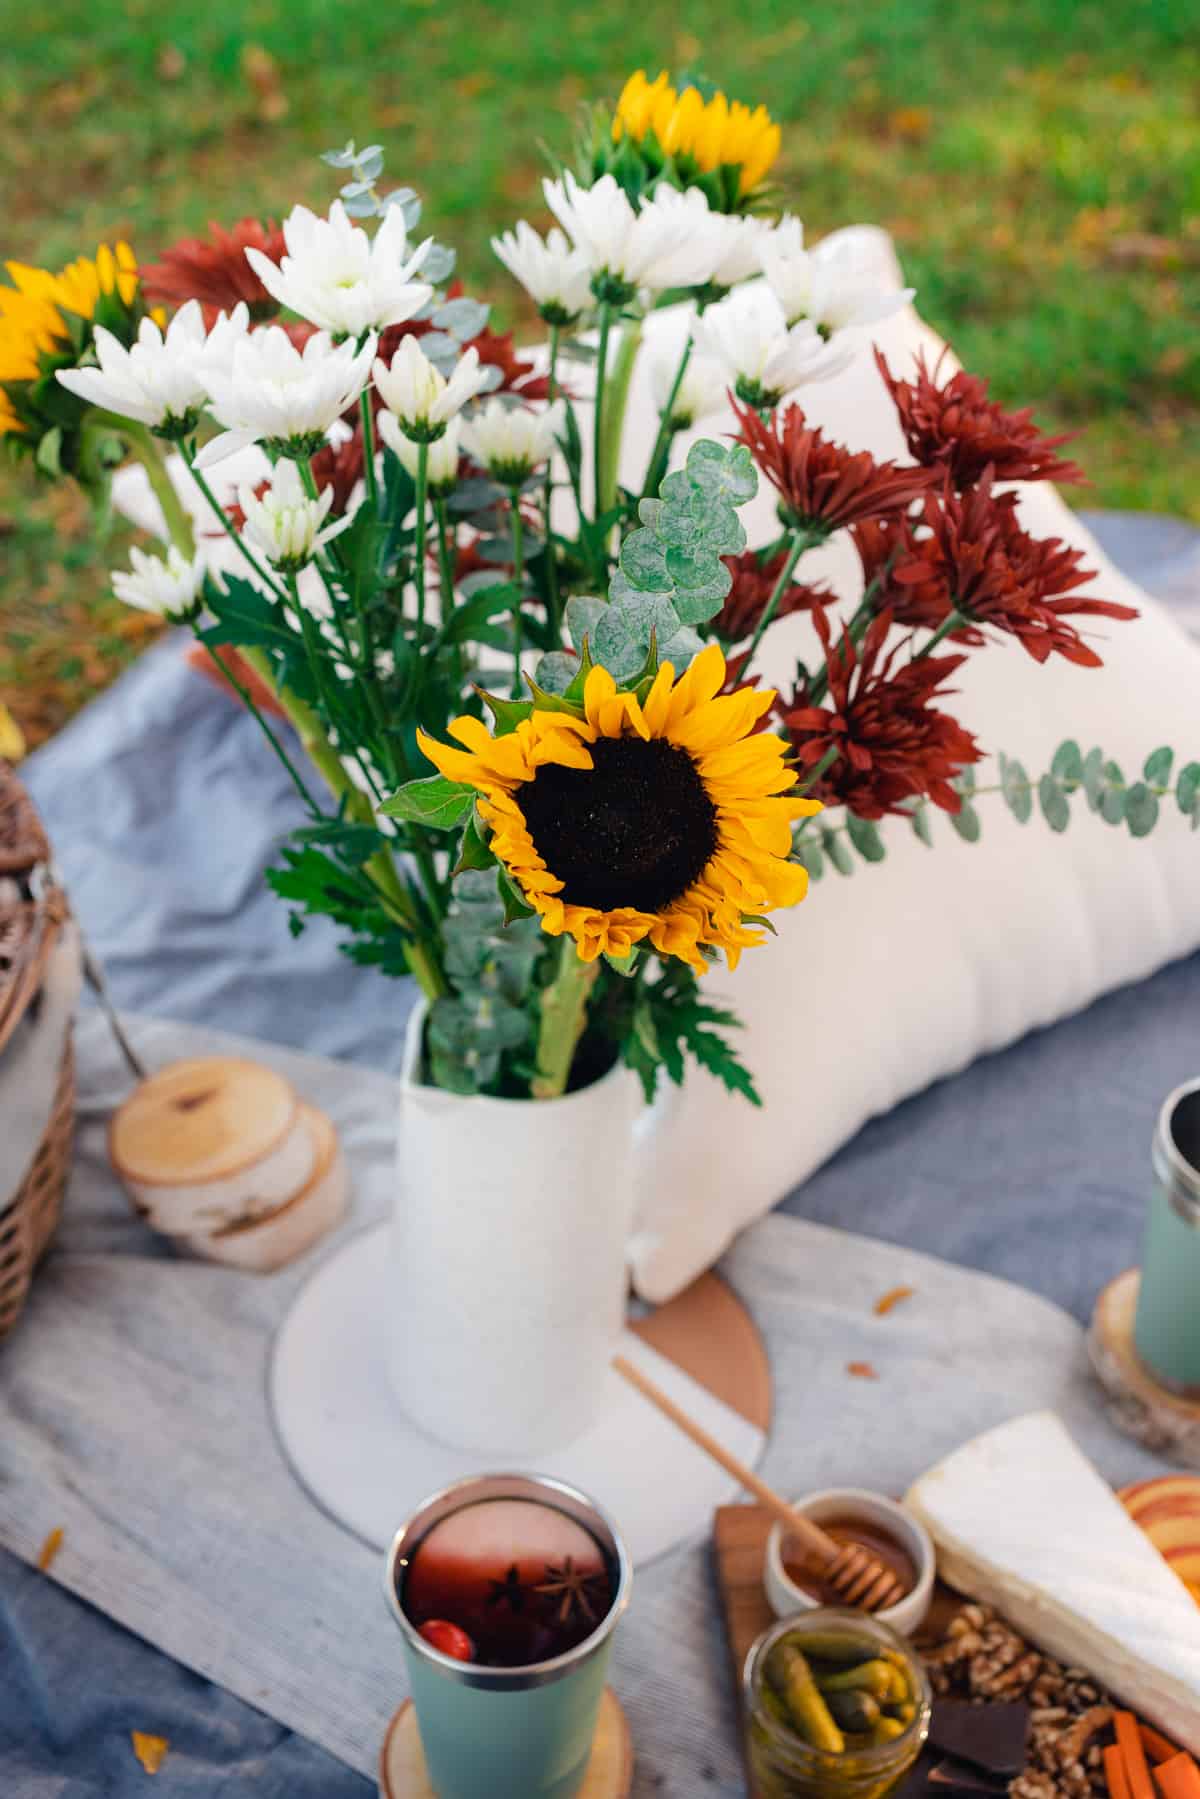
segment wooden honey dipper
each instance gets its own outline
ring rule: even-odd
[[[839,1543],[785,1500],[727,1450],[650,1379],[619,1353],[611,1363],[617,1372],[749,1492],[781,1523],[784,1528],[820,1565],[822,1576],[845,1603],[871,1613],[890,1607],[905,1597],[905,1588],[895,1574],[859,1543]]]

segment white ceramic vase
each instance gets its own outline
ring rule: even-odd
[[[456,1447],[509,1458],[566,1445],[597,1420],[610,1357],[624,1321],[627,1248],[634,1212],[638,1152],[635,1127],[642,1100],[636,1078],[620,1064],[591,1086],[552,1101],[457,1096],[421,1082],[425,1008],[422,1003],[409,1019],[402,1079],[387,1325],[392,1382],[405,1414],[429,1435]]]

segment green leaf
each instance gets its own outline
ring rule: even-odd
[[[504,922],[507,926],[517,920],[532,917],[533,911],[501,865],[498,869],[498,888],[504,910]]]
[[[854,872],[854,864],[840,836],[829,827],[822,827],[821,832],[822,845],[830,863],[840,875],[849,876]]]
[[[302,649],[302,638],[288,623],[279,602],[234,575],[225,578],[225,592],[219,591],[215,582],[209,582],[208,603],[216,622],[201,633],[205,642],[214,644],[231,643],[240,647]]]
[[[969,796],[974,794],[976,786],[976,774],[974,765],[968,764],[962,768],[950,783],[954,790],[964,796]]]
[[[1031,784],[1026,770],[1020,760],[1003,758],[1001,768],[1001,790],[1004,801],[1018,822],[1024,824],[1031,818],[1034,804]]]
[[[35,455],[35,465],[42,472],[56,479],[62,475],[61,455],[63,436],[62,427],[55,426],[45,432],[38,443]]]
[[[722,1037],[705,1030],[692,1030],[686,1037],[687,1048],[698,1062],[730,1091],[744,1097],[757,1107],[761,1107],[762,1101],[749,1071]]]
[[[476,635],[478,627],[499,614],[511,612],[519,602],[520,589],[512,582],[501,582],[485,588],[457,606],[441,629],[436,640],[438,644],[460,642]]]
[[[1045,773],[1040,779],[1038,786],[1038,796],[1041,809],[1046,822],[1055,833],[1066,831],[1070,821],[1070,810],[1066,792],[1052,773]]]
[[[404,819],[434,829],[448,830],[457,825],[476,802],[474,788],[454,782],[441,775],[409,781],[379,807],[380,814],[388,817]]]
[[[875,822],[849,813],[847,817],[847,833],[851,843],[867,863],[877,863],[885,859],[886,853],[885,845]]]
[[[531,701],[514,700],[493,694],[477,686],[476,691],[493,716],[496,737],[511,734],[519,723],[527,719],[534,709]]]
[[[807,871],[811,881],[815,883],[821,879],[824,871],[824,856],[819,842],[812,836],[807,833],[796,840],[794,848],[795,857]]]
[[[640,958],[640,952],[638,947],[634,947],[625,957],[620,958],[607,952],[603,952],[603,960],[613,972],[624,978],[630,978],[636,973]]]
[[[1144,780],[1154,786],[1169,786],[1174,760],[1174,750],[1168,746],[1163,746],[1152,752],[1146,759],[1143,770]]]
[[[910,821],[912,829],[917,838],[928,848],[934,848],[934,842],[931,821],[931,809],[925,800],[921,800],[910,812]]]
[[[1105,761],[1103,750],[1099,748],[1093,748],[1085,758],[1083,768],[1083,786],[1089,808],[1094,812],[1100,812],[1105,788],[1104,765]]]
[[[1125,821],[1132,836],[1136,838],[1147,836],[1154,829],[1159,813],[1159,801],[1157,796],[1145,782],[1137,782],[1129,789],[1125,801]]]
[[[1058,783],[1078,784],[1082,782],[1084,770],[1083,757],[1078,743],[1073,740],[1066,740],[1057,749],[1051,762],[1050,773]]]
[[[473,808],[461,841],[459,858],[452,872],[453,877],[468,870],[488,870],[496,860],[481,831],[477,809]]]
[[[1122,822],[1125,813],[1126,795],[1123,773],[1116,761],[1110,760],[1105,763],[1103,785],[1099,810],[1102,818],[1110,825],[1116,825]]]
[[[1200,801],[1200,762],[1193,761],[1186,764],[1179,773],[1176,789],[1176,798],[1180,811],[1186,815],[1190,815],[1195,819]]]
[[[967,843],[974,843],[979,840],[981,833],[981,821],[978,813],[971,801],[964,798],[960,812],[948,814],[951,824],[958,835]]]

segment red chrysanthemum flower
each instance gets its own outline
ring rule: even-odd
[[[723,559],[733,578],[733,585],[720,611],[711,621],[714,632],[726,644],[735,645],[752,635],[775,588],[787,558],[786,548],[764,559],[761,552],[750,550]],[[781,596],[774,615],[778,618],[797,612],[808,611],[818,604],[833,604],[835,597],[830,589],[791,581]]]
[[[736,439],[748,447],[757,466],[780,495],[781,507],[788,523],[827,534],[862,520],[900,514],[928,491],[931,479],[928,469],[878,462],[867,452],[855,453],[825,437],[819,429],[806,426],[804,411],[795,403],[765,420],[752,408],[733,403],[741,428]]]
[[[826,611],[818,606],[812,614],[826,654],[828,691],[823,703],[815,703],[810,689],[802,685],[779,713],[802,769],[813,769],[833,750],[835,758],[805,794],[830,806],[845,805],[854,815],[873,820],[902,812],[914,798],[927,798],[951,813],[961,809],[961,797],[949,783],[965,767],[982,759],[975,738],[952,717],[930,704],[965,659],[961,654],[897,663],[903,643],[884,653],[893,620],[887,610],[872,621],[859,648],[846,631],[834,647]]]
[[[148,300],[179,306],[194,298],[200,302],[209,326],[219,311],[229,311],[241,301],[247,304],[253,322],[273,318],[280,308],[258,277],[245,256],[246,247],[258,248],[275,263],[287,252],[282,229],[273,221],[263,222],[247,216],[228,230],[210,222],[208,236],[182,240],[163,252],[158,262],[142,269],[142,286]]]
[[[1082,553],[1065,545],[1060,539],[1035,539],[1021,528],[1012,495],[992,496],[992,471],[986,471],[977,486],[960,495],[948,490],[942,497],[927,499],[924,517],[929,534],[916,541],[914,558],[897,562],[890,579],[900,588],[912,588],[923,596],[917,603],[928,615],[920,620],[907,608],[905,622],[928,622],[940,590],[942,599],[939,623],[953,606],[968,622],[955,636],[966,643],[983,641],[970,627],[992,627],[1015,637],[1035,660],[1042,663],[1054,652],[1082,666],[1101,667],[1101,659],[1068,620],[1070,616],[1102,616],[1119,621],[1137,617],[1135,609],[1097,597],[1077,595],[1076,590],[1092,579],[1094,572],[1082,566]]]
[[[1031,408],[1010,413],[988,398],[988,381],[960,370],[938,385],[941,357],[931,373],[922,354],[917,357],[915,379],[907,382],[895,378],[878,348],[874,358],[895,405],[910,453],[925,467],[945,473],[960,491],[976,484],[990,465],[999,480],[1053,480],[1073,484],[1086,478],[1076,464],[1058,458],[1054,453],[1074,435],[1045,436],[1033,422]]]

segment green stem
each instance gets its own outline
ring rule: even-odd
[[[517,592],[513,610],[513,646],[514,668],[512,694],[513,699],[520,699],[523,689],[521,667],[523,615],[522,611],[524,575],[524,526],[520,508],[520,489],[515,487],[510,492],[514,566],[513,581]]]
[[[426,610],[426,572],[425,568],[427,508],[428,462],[429,444],[421,440],[417,447],[417,466],[415,480],[415,504],[416,512],[414,552],[417,595],[417,646],[419,651]]]
[[[547,457],[543,491],[544,533],[544,550],[548,603],[551,624],[556,636],[561,636],[562,610],[558,580],[557,556],[552,533],[551,512],[553,492],[553,452]],[[550,327],[547,393],[549,405],[553,405],[558,392],[557,367],[561,327],[553,323]]]
[[[875,614],[873,599],[878,582],[873,582],[864,595],[846,628],[846,634],[854,644],[858,643]],[[807,703],[814,706],[822,703],[828,691],[829,677],[827,661],[812,680],[807,693]]]
[[[837,747],[831,747],[825,752],[816,765],[807,772],[793,791],[794,797],[807,793],[838,758],[841,752]]]
[[[316,800],[245,684],[239,680],[216,646],[206,643],[197,621],[192,623],[193,633],[255,721],[294,785],[301,799],[316,820],[324,816]]]
[[[375,514],[379,514],[379,497],[377,475],[375,465],[375,440],[371,391],[369,387],[362,392],[360,403],[362,426],[365,482],[367,498]]]
[[[112,415],[111,422],[123,435],[133,453],[145,470],[153,493],[163,513],[171,543],[189,560],[195,555],[195,538],[191,520],[171,480],[156,440],[147,427]]]
[[[598,341],[593,422],[593,519],[598,521],[602,512],[602,474],[605,390],[607,375],[607,354],[611,320],[611,304],[600,300],[598,308]]]
[[[598,454],[600,458],[598,506],[601,512],[610,511],[617,499],[620,453],[624,420],[633,374],[641,344],[642,328],[640,322],[635,321],[627,324],[623,332],[605,397],[605,415]]]
[[[440,628],[443,633],[454,611],[454,562],[451,550],[451,528],[446,500],[442,498],[434,498],[433,507],[437,529],[437,544],[440,596]],[[465,675],[462,644],[456,639],[453,645],[454,664],[460,688]]]
[[[585,963],[579,958],[574,940],[568,933],[561,936],[557,972],[542,992],[536,1071],[531,1088],[534,1099],[549,1099],[561,1096],[565,1091],[576,1049],[585,1028],[587,999],[599,971],[599,961]]]
[[[800,528],[794,532],[786,559],[775,586],[759,619],[741,667],[739,679],[745,680],[763,635],[773,619],[797,563],[804,552],[823,540],[825,534],[815,530]]]
[[[913,661],[925,659],[947,636],[971,622],[961,612],[954,607],[913,657]]]
[[[660,414],[660,424],[648,464],[641,497],[646,498],[656,495],[664,475],[675,430],[672,422],[676,403],[693,349],[690,334],[686,341],[667,400]]]

